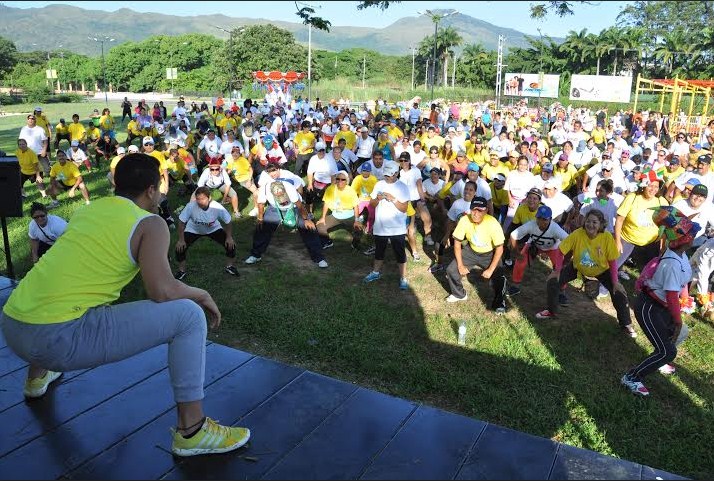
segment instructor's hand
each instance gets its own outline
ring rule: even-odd
[[[207,291],[198,303],[206,312],[207,318],[209,325],[212,329],[216,329],[220,326],[221,320],[221,315],[220,311],[215,302]]]

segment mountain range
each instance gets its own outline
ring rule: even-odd
[[[301,23],[234,17],[222,15],[177,16],[157,13],[141,13],[125,8],[112,12],[87,9],[67,5],[55,4],[39,8],[14,8],[0,4],[0,35],[13,41],[20,51],[42,51],[62,49],[93,56],[100,55],[100,46],[88,38],[103,35],[116,39],[117,43],[129,41],[140,41],[153,35],[179,35],[189,33],[205,33],[225,40],[228,35],[220,29],[230,30],[235,27],[269,23],[292,32],[299,43],[307,44],[308,36],[307,27]],[[330,33],[313,29],[312,36],[312,48],[334,51],[357,47],[366,48],[390,55],[410,55],[410,45],[416,46],[425,36],[433,35],[433,24],[430,18],[423,16],[403,17],[385,28],[333,26]],[[507,36],[505,48],[527,46],[526,34],[513,29],[500,27],[461,13],[443,19],[440,27],[453,26],[464,39],[463,45],[480,42],[486,49],[496,49],[499,35]]]

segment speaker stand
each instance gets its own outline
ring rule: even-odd
[[[6,217],[2,216],[0,219],[0,224],[1,224],[5,255],[7,268],[7,276],[13,283],[15,280],[15,276],[11,256],[9,239],[7,225]]]

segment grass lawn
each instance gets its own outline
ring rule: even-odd
[[[714,324],[687,316],[692,335],[681,347],[675,376],[652,375],[646,380],[652,396],[644,399],[634,397],[618,383],[622,373],[652,351],[642,332],[635,341],[619,332],[610,299],[593,303],[574,289],[570,289],[571,304],[557,320],[539,321],[533,314],[544,307],[546,267],[538,263],[527,274],[522,293],[512,299],[508,315],[499,318],[487,312],[481,299],[490,300],[490,289],[481,282],[467,286],[470,301],[448,306],[443,299],[448,295],[444,274],[432,275],[427,270],[428,260],[408,264],[409,291],[400,291],[393,256],[388,252],[383,279],[366,286],[360,281],[370,270],[371,260],[360,253],[352,253],[346,231],[334,231],[335,247],[325,252],[330,267],[324,271],[313,265],[297,234],[279,229],[261,263],[250,267],[238,262],[239,278],[223,273],[223,250],[209,241],[198,243],[189,251],[187,283],[209,290],[221,308],[225,319],[219,330],[208,334],[212,340],[392,394],[523,431],[695,478],[714,477],[714,430],[714,353]],[[21,277],[29,267],[26,217],[9,221],[11,245],[16,271]],[[0,149],[11,151],[25,116],[0,118]],[[247,257],[254,225],[252,217],[233,221],[239,259]],[[49,105],[49,117],[55,124],[61,112],[68,119],[75,110],[84,119],[95,106],[90,104]],[[86,177],[92,198],[109,194],[105,168]],[[52,212],[69,219],[74,210],[84,207],[80,196],[70,200],[60,195],[61,207]],[[139,279],[127,286],[121,301],[135,300],[145,296]],[[457,326],[462,318],[468,321],[467,345],[457,346]],[[171,195],[173,209],[186,204],[188,197]],[[34,187],[27,185],[27,205],[40,196]],[[241,190],[243,213],[248,213],[245,192]],[[6,268],[2,257],[0,271]]]

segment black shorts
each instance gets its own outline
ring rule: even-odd
[[[28,180],[34,183],[36,179],[36,174],[25,174],[21,172],[21,186],[24,186],[25,184]],[[41,169],[40,171],[40,178],[43,175]]]
[[[215,242],[225,247],[226,237],[225,231],[221,228],[211,233],[203,235],[189,232],[184,232],[184,239],[187,246],[183,252],[175,251],[176,256],[176,260],[180,262],[186,260],[186,255],[189,247],[199,239],[204,237],[208,237]],[[230,258],[235,258],[235,245],[232,250],[226,249],[226,256]]]
[[[73,185],[68,185],[66,184],[62,181],[58,180],[57,183],[60,187],[62,187],[65,192],[68,191],[74,187],[74,183]]]

